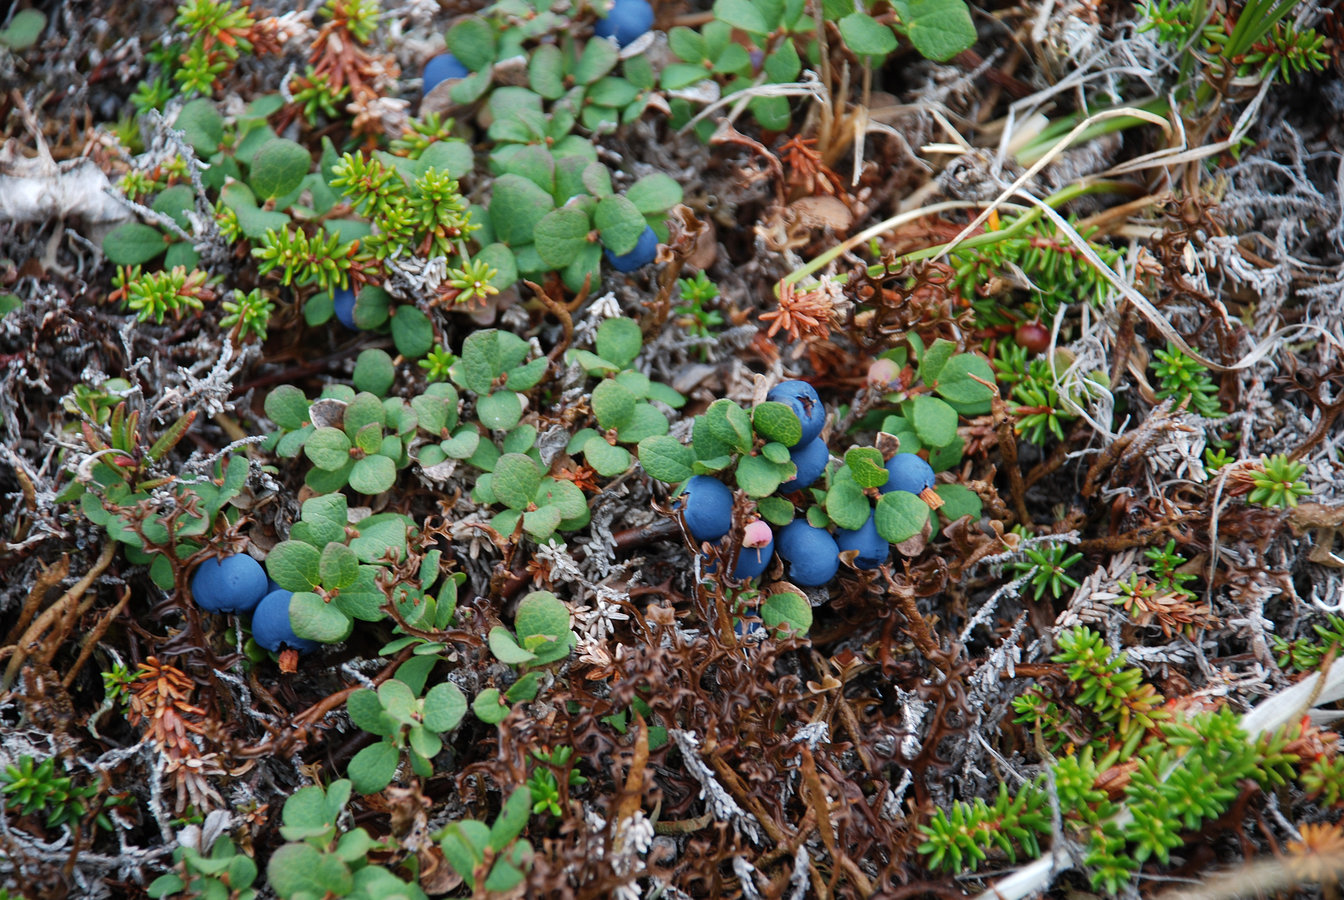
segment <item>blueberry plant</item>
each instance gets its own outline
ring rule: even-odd
[[[1343,839],[1344,756],[1330,723],[1339,684],[1339,344],[1337,135],[1282,83],[1324,110],[1339,99],[1323,70],[1340,67],[1338,15],[1289,0],[1142,3],[1104,15],[952,0],[499,1],[453,16],[431,4],[185,0],[150,34],[121,8],[83,35],[77,11],[16,10],[0,23],[0,63],[34,82],[11,92],[0,213],[0,598],[0,889],[48,896],[140,890],[151,897],[881,896],[919,890],[1019,897],[1076,888],[1123,897],[1160,878],[1204,876],[1215,858],[1275,853],[1290,878],[1322,881]],[[995,53],[1005,40],[1034,48],[1021,58]]]

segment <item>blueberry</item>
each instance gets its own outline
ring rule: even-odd
[[[191,592],[196,604],[208,612],[219,613],[246,613],[252,611],[266,593],[267,576],[262,566],[253,558],[245,554],[236,554],[220,559],[208,559],[199,566],[192,577]]]
[[[437,85],[446,80],[463,78],[468,76],[472,73],[451,53],[442,53],[432,58],[426,63],[423,73],[422,94],[429,94]]]
[[[599,37],[614,38],[619,45],[623,47],[633,42],[651,29],[654,19],[654,13],[649,3],[644,0],[616,0],[607,16],[596,23],[594,33]]]
[[[934,472],[927,462],[913,453],[898,453],[884,463],[888,473],[888,482],[880,487],[881,493],[888,493],[894,490],[902,490],[917,494],[934,486],[935,482]]]
[[[624,255],[616,255],[609,249],[604,249],[604,254],[613,267],[619,271],[625,273],[631,272],[653,261],[657,253],[658,241],[657,236],[650,226],[646,226],[633,249]]]
[[[258,645],[269,651],[278,652],[285,646],[302,653],[312,652],[319,646],[317,642],[297,637],[292,630],[289,611],[293,593],[286,590],[278,590],[264,596],[252,615],[252,637]]]
[[[767,394],[767,400],[784,403],[794,411],[802,424],[802,437],[796,446],[809,444],[819,436],[825,424],[826,411],[815,389],[805,382],[797,380],[787,380],[773,387]]]
[[[774,543],[773,533],[768,524],[757,519],[746,526],[743,533],[743,539],[733,577],[742,580],[758,577],[765,571],[773,555]]]
[[[333,294],[333,303],[335,318],[349,330],[359,330],[354,317],[354,310],[356,299],[354,292],[348,288],[337,288]]]
[[[784,483],[778,489],[778,493],[788,493],[807,488],[821,476],[830,458],[829,450],[825,441],[818,437],[808,443],[799,445],[790,450],[790,458],[797,470],[795,477]]]
[[[732,491],[720,481],[708,475],[697,475],[689,479],[683,492],[681,504],[686,527],[697,541],[716,541],[727,533],[731,527],[733,499]]]
[[[857,530],[837,529],[836,542],[841,551],[857,550],[858,554],[853,561],[856,568],[868,570],[880,567],[888,558],[891,545],[878,534],[874,519],[871,514],[866,522]]]
[[[804,519],[796,519],[780,530],[776,540],[776,548],[779,554],[788,564],[789,579],[802,586],[820,586],[829,582],[837,572],[839,564],[839,549],[834,538],[827,531],[812,526]]]

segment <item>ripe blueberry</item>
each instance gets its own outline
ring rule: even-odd
[[[841,551],[858,550],[853,562],[856,568],[868,570],[877,568],[887,561],[890,551],[890,545],[877,532],[874,518],[871,514],[866,522],[857,530],[838,529],[836,533],[836,543]]]
[[[463,78],[468,76],[472,73],[451,53],[443,53],[434,57],[427,62],[424,69],[422,79],[422,94],[429,94],[437,85],[446,80]]]
[[[354,292],[348,288],[337,288],[332,295],[335,316],[341,324],[350,330],[359,330],[354,318],[354,310],[356,299]]]
[[[912,453],[898,453],[885,463],[888,474],[888,482],[879,488],[882,493],[900,490],[916,494],[932,509],[937,509],[943,505],[943,501],[933,489],[936,482],[932,468],[920,457]]]
[[[778,493],[788,493],[807,488],[821,476],[830,458],[829,450],[825,441],[819,437],[810,442],[796,446],[790,450],[790,458],[797,470],[795,477],[781,484]]]
[[[802,437],[796,446],[809,444],[819,436],[825,424],[826,411],[815,389],[805,382],[797,380],[787,380],[771,388],[767,395],[767,400],[784,403],[790,407],[798,417],[802,425]]]
[[[293,593],[286,590],[277,590],[265,596],[256,607],[252,620],[252,637],[258,645],[271,652],[278,652],[286,646],[301,653],[308,653],[318,648],[318,642],[297,637],[292,628],[289,611]]]
[[[733,498],[732,491],[720,481],[708,475],[697,475],[689,479],[684,490],[680,504],[687,529],[697,541],[716,541],[727,533],[731,527]]]
[[[812,526],[804,519],[796,519],[780,530],[776,541],[778,553],[788,564],[789,579],[802,586],[820,586],[829,582],[837,572],[839,564],[839,548],[829,532]]]
[[[208,612],[241,614],[252,611],[266,593],[267,576],[262,566],[253,558],[245,554],[237,554],[219,559],[208,559],[198,567],[192,578],[191,591],[197,605]]]
[[[614,38],[619,45],[623,47],[635,41],[652,27],[654,19],[653,11],[647,0],[616,0],[605,18],[598,21],[594,28],[594,33],[599,37]]]
[[[909,453],[898,453],[885,463],[888,474],[888,482],[880,487],[882,494],[895,490],[902,490],[917,494],[928,488],[933,487],[935,483],[934,472],[927,462],[915,454]]]
[[[625,273],[631,272],[653,261],[657,253],[658,241],[657,236],[650,226],[646,226],[634,248],[626,254],[616,255],[609,249],[603,250],[607,260],[619,271]]]

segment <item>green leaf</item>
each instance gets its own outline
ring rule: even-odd
[[[593,389],[591,396],[591,406],[600,428],[604,430],[621,427],[629,420],[634,410],[637,399],[634,394],[613,379],[605,379]]]
[[[536,654],[519,646],[508,629],[501,625],[495,625],[489,635],[489,644],[496,659],[506,665],[517,666],[536,659]]]
[[[630,468],[632,461],[631,454],[625,448],[609,444],[605,438],[599,435],[594,435],[583,444],[584,460],[601,476],[611,478],[622,474]]]
[[[223,140],[223,119],[212,100],[206,98],[198,98],[183,105],[173,126],[183,131],[188,141],[202,158],[207,158],[218,151]]]
[[[548,192],[522,176],[511,174],[503,174],[494,181],[489,213],[496,237],[502,242],[515,248],[531,243],[536,225],[554,208],[554,200]]]
[[[492,487],[497,500],[512,509],[523,510],[532,502],[541,484],[542,473],[536,463],[529,456],[519,453],[507,453],[499,458],[493,474]]]
[[[837,480],[826,493],[825,510],[830,519],[840,527],[849,530],[857,530],[865,524],[871,512],[871,508],[867,497],[860,486],[851,480]]]
[[[724,397],[713,402],[704,415],[708,427],[715,438],[731,449],[741,453],[746,453],[752,448],[753,436],[750,416],[738,404]],[[697,450],[697,456],[704,458]]]
[[[678,26],[671,29],[667,34],[670,48],[676,56],[684,62],[693,63],[701,61],[705,58],[705,45],[700,33],[691,28],[683,26]]]
[[[491,279],[491,285],[502,291],[511,287],[518,280],[518,269],[512,249],[501,243],[491,243],[483,248],[474,255],[473,259],[485,263],[496,270],[495,277]]]
[[[736,471],[736,483],[749,497],[758,498],[765,497],[773,493],[787,476],[788,466],[781,466],[760,456],[743,456],[738,463]]]
[[[771,524],[781,527],[788,524],[794,517],[794,508],[791,502],[781,497],[761,497],[757,502],[758,510],[763,518]]]
[[[410,523],[408,517],[399,513],[379,513],[361,520],[356,526],[359,536],[349,542],[351,547],[363,563],[373,563],[382,559],[388,551],[392,551],[395,559],[399,560],[405,557],[407,544],[407,528]]]
[[[381,399],[375,394],[366,391],[358,394],[347,404],[343,414],[342,425],[347,435],[356,434],[361,429],[370,424],[381,426],[386,422],[386,413]]]
[[[187,218],[187,212],[196,212],[196,193],[184,184],[176,184],[169,188],[164,188],[155,199],[149,208],[156,212],[160,212],[177,223],[177,227],[190,230],[192,221]],[[176,250],[178,246],[195,254],[190,244],[176,243],[168,250]],[[168,260],[163,267],[168,267]]]
[[[316,430],[307,440],[304,445],[304,451],[309,460],[318,468],[330,471],[342,468],[350,459],[351,442],[343,430],[332,427],[324,427]]]
[[[303,892],[305,897],[313,896],[314,874],[323,861],[323,854],[308,843],[287,843],[278,848],[272,855],[267,867],[267,882],[280,898],[289,898]]]
[[[560,513],[563,519],[567,521],[582,518],[587,512],[587,501],[582,491],[571,481],[545,477],[537,493],[534,502],[539,506],[555,507]]]
[[[269,393],[265,399],[264,408],[266,415],[280,427],[289,430],[294,430],[303,427],[307,422],[309,404],[303,392],[293,385],[281,385]]]
[[[797,415],[787,404],[773,401],[766,401],[757,405],[752,412],[752,423],[756,433],[770,441],[775,441],[787,447],[793,447],[801,441],[802,427]]]
[[[374,735],[381,736],[392,734],[396,727],[383,712],[383,707],[376,692],[370,689],[358,689],[347,697],[347,709],[352,722],[360,729]]]
[[[138,265],[149,261],[167,250],[167,242],[163,234],[156,229],[137,222],[129,222],[116,227],[103,238],[103,251],[109,261],[118,265]]]
[[[539,635],[545,636],[553,640],[557,640],[568,634],[571,626],[571,618],[568,608],[550,591],[532,591],[521,600],[515,616],[515,624],[520,638],[525,639]]]
[[[498,817],[491,828],[488,846],[497,852],[501,851],[516,839],[526,825],[531,815],[532,800],[530,790],[524,785],[513,791],[505,802]]]
[[[660,85],[664,90],[671,91],[682,90],[709,78],[709,73],[702,65],[695,63],[672,63],[662,70],[660,76]]]
[[[383,493],[392,487],[396,480],[396,463],[386,456],[379,454],[369,456],[356,461],[349,475],[349,486],[359,493],[371,496]]]
[[[326,588],[340,590],[353,585],[359,577],[359,561],[355,554],[347,545],[333,541],[326,545],[320,557],[319,568],[322,585]]]
[[[531,53],[528,65],[528,76],[531,89],[546,99],[553,100],[560,98],[565,92],[563,64],[563,55],[559,48],[552,44],[536,47]]]
[[[975,376],[991,385],[995,385],[995,376],[988,362],[982,356],[963,352],[950,358],[940,371],[935,392],[951,403],[972,405],[984,404],[987,412],[989,403],[995,393],[994,389],[970,376]]]
[[[295,540],[288,540],[280,543],[272,548],[266,559],[266,568],[269,575],[281,588],[295,592],[308,591],[320,582],[320,553],[316,547]]]
[[[14,13],[8,27],[0,31],[0,43],[15,51],[27,49],[37,43],[47,23],[47,16],[38,10],[24,9]]]
[[[501,390],[484,397],[479,398],[477,402],[477,417],[481,424],[488,428],[502,430],[508,430],[517,425],[522,415],[523,409],[520,395],[510,390]]]
[[[768,28],[765,21],[760,12],[750,0],[716,0],[713,9],[715,18],[734,27],[753,34],[760,35],[768,33]]]
[[[855,447],[845,453],[845,463],[855,483],[861,488],[879,487],[887,483],[888,477],[881,454],[875,447]]]
[[[459,688],[450,682],[444,682],[430,689],[424,699],[423,710],[424,716],[423,723],[426,728],[438,733],[450,731],[459,724],[467,709],[466,699]]]
[[[562,280],[568,289],[575,292],[584,290],[584,283],[588,282],[590,290],[600,282],[602,247],[596,243],[586,243],[581,246],[578,254],[571,263],[561,271]]]
[[[379,397],[386,395],[395,378],[395,368],[391,358],[384,350],[371,348],[361,352],[357,358],[352,380],[357,390],[369,392]]]
[[[595,338],[595,349],[599,357],[610,362],[620,369],[624,369],[634,361],[642,346],[642,335],[638,324],[629,318],[613,317],[605,320],[599,325]]]
[[[604,77],[591,86],[586,93],[585,102],[596,106],[621,108],[629,104],[638,96],[639,90],[623,78],[611,77]]]
[[[395,775],[400,758],[399,750],[389,741],[381,741],[361,749],[349,762],[347,773],[356,791],[362,794],[371,794],[382,790],[390,784]]]
[[[770,82],[781,84],[797,80],[802,67],[801,60],[792,41],[784,41],[777,49],[766,57],[763,68]]]
[[[495,688],[487,688],[479,693],[473,700],[472,709],[475,715],[483,722],[487,724],[497,724],[506,718],[511,708],[503,703],[499,690]]]
[[[959,436],[955,436],[952,441],[941,447],[930,447],[929,460],[930,465],[937,473],[954,467],[961,462],[964,451],[964,440]]]
[[[734,446],[726,441],[719,438],[710,423],[709,411],[694,418],[692,429],[692,447],[695,459],[704,462],[721,457],[729,457],[734,451]],[[714,403],[732,402],[722,398]],[[732,460],[725,460],[725,466]]]
[[[290,622],[296,636],[324,643],[336,643],[348,637],[352,630],[352,620],[336,606],[323,600],[319,595],[305,590],[293,594],[289,608]]]
[[[409,359],[417,359],[427,354],[434,345],[434,331],[428,316],[414,305],[405,304],[398,307],[391,323],[391,330],[394,343],[399,354]]]
[[[977,35],[968,7],[963,0],[897,0],[894,5],[903,22],[911,42],[922,55],[933,61],[944,62],[973,45]]]
[[[782,637],[791,632],[800,637],[805,636],[813,622],[813,611],[807,600],[794,592],[789,591],[771,595],[761,604],[760,615],[766,627]]]
[[[369,330],[381,327],[389,318],[388,314],[391,298],[383,288],[372,285],[367,285],[358,292],[353,315],[357,327],[362,330]]]
[[[619,195],[615,195],[601,199],[594,212],[593,221],[599,231],[603,245],[613,253],[619,255],[626,254],[633,250],[647,226],[643,216],[631,201]]]
[[[426,760],[433,759],[442,749],[442,740],[426,728],[420,725],[413,725],[408,732],[408,743],[413,753]],[[414,756],[411,762],[415,763]]]
[[[494,61],[496,42],[494,29],[488,21],[481,17],[470,16],[460,19],[445,35],[445,40],[448,50],[467,68],[473,72],[481,73]]]
[[[509,702],[527,702],[533,700],[538,695],[542,675],[541,671],[533,671],[525,674],[508,689],[504,695]]]
[[[555,160],[550,151],[540,146],[531,145],[520,148],[511,155],[505,167],[507,172],[523,176],[537,185],[550,194],[554,195]],[[545,120],[539,112],[531,111],[537,118],[537,124],[543,124]]]
[[[971,516],[973,520],[978,520],[982,514],[982,501],[975,492],[960,484],[937,484],[934,489],[936,494],[944,501],[944,505],[939,509],[939,513],[952,521],[967,515]]]
[[[306,539],[310,545],[325,547],[328,542],[343,541],[348,517],[348,502],[343,494],[330,494],[310,498],[304,502],[301,508],[301,522],[295,524],[295,532],[301,524],[312,539]]]
[[[883,494],[875,510],[875,522],[879,535],[890,543],[900,543],[920,533],[929,517],[929,508],[917,495],[898,490]]]
[[[939,337],[933,344],[928,347],[920,360],[919,369],[919,377],[929,386],[935,385],[947,361],[955,354],[957,346],[955,342]]]
[[[891,29],[863,12],[853,12],[840,20],[838,26],[847,47],[856,54],[870,56],[884,56],[896,48],[897,40]]]
[[[523,526],[526,533],[538,542],[545,542],[552,536],[561,523],[562,516],[559,510],[548,506],[544,506],[523,513]]]
[[[474,156],[471,148],[465,141],[457,139],[437,140],[422,152],[418,161],[421,176],[427,171],[434,170],[445,173],[454,178],[460,178],[473,170]]]
[[[581,85],[591,84],[609,73],[619,60],[619,51],[613,43],[605,40],[589,40],[584,47],[583,52],[573,70],[572,76],[575,83]]]
[[[909,414],[910,421],[923,444],[930,447],[942,447],[950,444],[957,438],[958,413],[948,403],[928,395],[918,395],[912,398]]]
[[[258,197],[267,200],[287,195],[297,189],[312,166],[312,160],[307,150],[296,142],[282,138],[275,138],[268,141],[257,150],[251,160],[249,184]]]
[[[671,436],[661,435],[640,440],[637,447],[639,460],[645,470],[651,477],[669,484],[681,483],[692,476],[691,466],[695,459],[694,452]]]
[[[582,210],[573,206],[566,206],[547,213],[535,226],[534,237],[536,251],[546,265],[556,269],[562,268],[570,263],[588,241],[590,226],[588,215]]]

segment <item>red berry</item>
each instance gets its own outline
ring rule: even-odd
[[[1019,326],[1015,334],[1015,339],[1018,345],[1031,352],[1038,354],[1047,350],[1050,344],[1051,336],[1050,330],[1038,322],[1026,322]]]

